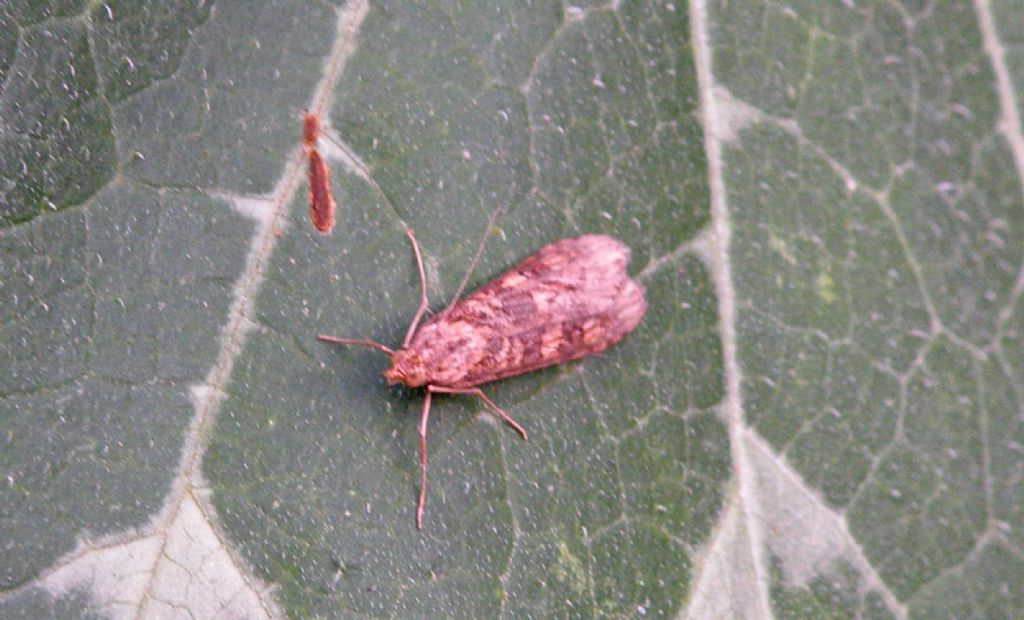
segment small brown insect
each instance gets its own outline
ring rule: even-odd
[[[374,341],[319,335],[321,341],[362,346],[385,352],[391,357],[390,367],[382,373],[390,384],[427,388],[419,427],[421,484],[415,524],[421,529],[426,492],[427,449],[426,431],[432,393],[473,394],[526,439],[526,431],[492,401],[476,386],[604,351],[636,327],[642,318],[646,307],[643,288],[625,272],[630,250],[622,243],[605,235],[588,235],[558,241],[548,245],[460,301],[455,298],[447,308],[416,329],[428,306],[425,277],[419,249],[412,231],[407,231],[417,262],[422,298],[400,349],[396,351]]]
[[[330,191],[328,170],[316,147],[320,131],[320,121],[318,113],[308,112],[303,115],[303,143],[308,162],[307,176],[308,198],[311,219],[315,228],[322,233],[329,233],[334,225],[335,203]]]

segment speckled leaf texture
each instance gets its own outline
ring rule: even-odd
[[[0,0],[0,618],[1015,618],[1024,610],[1024,2],[557,2]],[[530,432],[526,443],[472,397],[437,396],[430,418],[430,485],[422,530],[415,529],[421,391],[385,385],[381,353],[318,342],[318,332],[399,345],[419,300],[418,277],[404,231],[414,229],[423,251],[431,309],[445,308],[483,242],[472,289],[548,242],[585,233],[611,234],[633,249],[629,271],[647,290],[649,310],[637,330],[600,355],[484,386],[487,394]],[[300,118],[306,109],[320,113],[326,129],[319,143],[339,210],[332,234],[317,234],[308,219]]]

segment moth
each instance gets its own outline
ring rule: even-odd
[[[315,228],[322,233],[329,233],[334,225],[335,202],[330,191],[328,170],[316,146],[320,131],[320,119],[318,114],[314,112],[308,112],[303,115],[303,147],[308,161],[307,174],[308,198],[311,220]]]
[[[416,516],[416,528],[421,528],[427,488],[427,425],[433,393],[474,395],[525,439],[528,433],[484,394],[479,385],[595,354],[615,344],[638,325],[646,310],[645,290],[625,272],[630,252],[622,242],[605,235],[587,235],[558,241],[547,245],[461,300],[454,298],[447,308],[417,327],[428,307],[425,275],[419,248],[412,231],[407,231],[419,270],[421,302],[408,328],[402,346],[397,351],[375,341],[319,335],[320,340],[333,343],[364,346],[390,355],[390,366],[382,373],[390,385],[400,383],[410,388],[425,387],[425,397],[419,425],[421,481]]]

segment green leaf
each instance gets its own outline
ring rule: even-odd
[[[1024,131],[1021,120],[1023,6],[1018,3],[700,3],[483,3],[121,2],[9,2],[0,9],[0,614],[7,617],[766,617],[1012,617],[1023,614],[1024,319]],[[429,483],[423,530],[415,529],[422,391],[386,386],[380,352],[319,342],[318,332],[399,345],[419,300],[418,275],[404,230],[414,229],[423,252],[432,310],[444,309],[484,243],[468,286],[477,287],[545,243],[590,231],[615,235],[632,248],[630,271],[645,285],[649,308],[638,330],[601,355],[483,386],[487,394],[530,432],[526,443],[471,396],[435,396],[429,423]],[[299,116],[309,107],[320,111],[338,222],[329,236],[314,232],[308,220]]]

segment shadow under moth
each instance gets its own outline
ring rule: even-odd
[[[422,298],[400,349],[394,350],[374,341],[319,335],[321,341],[362,346],[388,353],[391,365],[383,373],[389,384],[426,388],[419,429],[421,482],[416,517],[417,528],[421,528],[426,494],[427,451],[426,432],[432,393],[474,395],[525,439],[526,431],[483,393],[479,385],[601,352],[617,342],[638,325],[646,309],[644,289],[625,272],[630,252],[622,242],[605,235],[588,235],[552,242],[461,300],[454,299],[449,306],[416,329],[428,306],[424,270],[418,245],[412,231],[406,231],[416,257]]]

